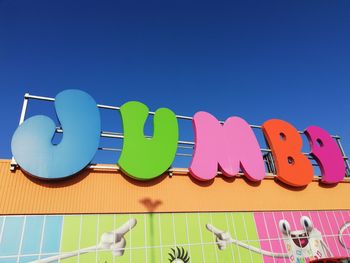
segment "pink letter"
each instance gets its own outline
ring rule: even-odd
[[[334,140],[326,131],[319,127],[315,126],[309,126],[305,131],[305,135],[307,136],[311,149],[311,153],[317,162],[320,168],[322,174],[322,178],[321,180],[323,183],[332,184],[342,181],[345,175],[345,164],[340,150],[337,144]]]
[[[204,112],[197,112],[193,118],[193,122],[195,133],[195,142],[194,155],[189,169],[191,175],[199,180],[205,181],[212,179],[216,176],[219,164],[224,175],[230,177],[235,176],[241,167],[245,174],[251,181],[258,181],[263,179],[265,175],[264,163],[258,142],[252,130],[246,121],[238,117],[231,117],[227,119],[223,125],[211,114]]]

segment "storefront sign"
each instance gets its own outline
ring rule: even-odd
[[[57,116],[64,132],[61,142],[57,145],[52,145],[52,139],[55,133],[55,124],[50,118],[40,115],[32,117],[24,121],[16,130],[12,139],[12,153],[17,162],[24,171],[36,177],[44,179],[57,179],[71,176],[85,168],[92,160],[98,148],[101,130],[100,114],[95,101],[91,96],[81,90],[64,90],[56,96],[55,105]],[[189,169],[190,175],[199,180],[206,181],[214,179],[220,166],[223,176],[234,177],[241,169],[250,181],[261,181],[265,176],[265,172],[263,159],[258,142],[251,128],[246,121],[238,117],[229,117],[223,125],[213,116],[206,112],[197,112],[193,118],[193,122],[195,137],[194,155]],[[160,176],[170,167],[175,157],[179,134],[177,119],[174,113],[166,108],[157,109],[154,116],[154,132],[152,138],[146,138],[143,131],[148,114],[148,109],[143,103],[132,101],[121,106],[121,112],[124,134],[123,149],[118,163],[123,171],[132,178],[139,180],[149,180]],[[272,152],[276,167],[277,178],[286,184],[297,187],[305,186],[311,182],[313,177],[313,170],[312,165],[306,156],[301,152],[302,146],[302,138],[296,129],[290,124],[282,120],[272,119],[265,122],[262,126],[264,135]],[[328,184],[334,184],[339,182],[345,177],[345,164],[340,150],[334,139],[322,128],[315,126],[310,126],[305,131],[311,150],[311,154],[317,162],[321,170],[321,182]]]

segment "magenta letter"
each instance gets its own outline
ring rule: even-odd
[[[332,184],[340,182],[344,178],[345,174],[345,164],[340,150],[337,144],[334,140],[326,131],[319,127],[315,126],[310,126],[304,131],[307,137],[311,148],[311,153],[317,162],[320,168],[322,175],[321,181],[328,184]]]
[[[195,133],[195,142],[194,155],[189,169],[192,176],[202,181],[210,180],[216,176],[219,164],[222,171],[225,176],[231,177],[236,175],[241,167],[244,173],[250,180],[255,181],[262,180],[265,176],[264,164],[260,148],[254,133],[246,121],[238,117],[231,117],[227,119],[223,125],[211,114],[204,112],[197,112],[193,118],[193,122]]]

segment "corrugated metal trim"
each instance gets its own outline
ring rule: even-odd
[[[115,213],[160,212],[222,211],[250,211],[297,210],[329,210],[350,209],[350,202],[346,199],[350,192],[350,183],[344,181],[333,187],[320,186],[318,182],[313,182],[303,189],[293,189],[280,184],[270,177],[259,183],[252,183],[240,177],[227,179],[219,177],[210,182],[198,182],[183,173],[175,174],[171,177],[165,175],[152,181],[143,182],[134,180],[118,172],[112,171],[87,169],[69,179],[53,182],[38,180],[26,175],[19,169],[14,172],[10,171],[10,160],[0,160],[0,214],[26,214]]]

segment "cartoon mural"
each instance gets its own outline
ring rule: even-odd
[[[230,233],[219,229],[210,224],[206,225],[207,229],[213,233],[216,237],[216,241],[219,249],[223,250],[230,244],[234,244],[245,248],[257,253],[276,258],[289,258],[290,262],[299,262],[304,259],[317,259],[331,257],[333,256],[329,249],[323,240],[320,231],[313,227],[313,224],[310,218],[306,216],[302,216],[300,220],[303,230],[291,231],[290,225],[287,220],[279,220],[279,226],[287,253],[276,253],[272,251],[268,251],[251,246],[248,245],[238,240],[233,239]],[[342,238],[342,234],[340,234],[338,239]]]
[[[209,213],[169,213],[82,215],[46,215],[0,216],[0,263],[25,262],[59,262],[65,263],[82,262],[151,262],[175,263],[205,262],[308,262],[312,259],[327,257],[345,257],[350,255],[350,211],[285,211],[281,212],[231,212]]]
[[[283,236],[283,240],[288,253],[288,257],[291,262],[296,262],[301,259],[305,258],[316,259],[329,257],[333,256],[324,242],[320,231],[313,227],[313,224],[309,217],[305,216],[300,217],[300,222],[303,229],[299,230],[291,231],[290,225],[287,220],[282,220],[278,223]]]
[[[46,263],[53,262],[57,260],[62,260],[62,259],[74,257],[80,255],[91,252],[96,252],[102,250],[106,251],[110,250],[114,256],[122,256],[124,253],[126,242],[124,235],[133,228],[136,224],[136,219],[132,218],[129,220],[116,230],[109,232],[103,233],[100,240],[99,244],[90,247],[84,248],[79,249],[79,250],[68,253],[64,253],[54,256],[46,258],[33,261],[33,263]]]

